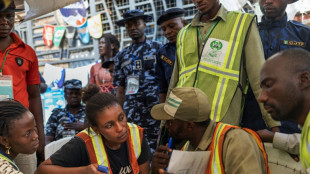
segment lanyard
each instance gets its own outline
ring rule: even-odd
[[[6,59],[9,52],[9,48],[5,55],[2,65],[1,69],[0,70],[0,76],[2,76],[2,70],[3,70]]]
[[[198,33],[200,38],[202,42],[202,46],[204,46],[205,43],[208,38],[212,32],[213,30],[220,20],[216,20],[210,29],[205,37],[206,38],[202,38],[201,32],[200,31],[200,27],[197,27]]]
[[[139,58],[138,55],[136,58],[133,54],[132,56],[133,66],[133,76],[135,73],[135,68],[136,64],[135,66],[136,60],[140,59]]]
[[[200,48],[199,44],[198,37],[197,35],[197,42],[198,46],[197,47],[198,59],[199,59],[196,69],[195,77],[193,85],[193,87],[197,86],[198,81],[195,80],[197,80],[198,72],[198,68],[200,64],[201,56],[202,53],[203,51],[203,49],[205,45],[205,43],[208,38],[212,32],[213,30],[220,20],[221,19],[217,19],[212,26],[205,37],[206,38],[202,38],[201,32],[200,31],[200,27],[197,27],[197,30],[200,38],[202,42],[202,52],[200,53],[199,52],[199,46]]]
[[[69,110],[68,112],[70,123],[72,123],[76,120],[75,119],[74,115],[72,115]]]

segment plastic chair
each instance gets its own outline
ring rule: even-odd
[[[63,138],[56,141],[54,141],[45,146],[45,150],[44,148],[45,154],[45,160],[47,159],[58,150],[65,144],[74,137],[65,137],[67,138]]]

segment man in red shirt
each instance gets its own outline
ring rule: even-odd
[[[38,60],[35,51],[29,46],[22,41],[15,33],[11,32],[14,25],[15,17],[15,12],[18,11],[13,1],[6,10],[0,11],[0,77],[10,76],[12,78],[13,98],[19,101],[31,111],[35,118],[40,142],[40,145],[38,149],[38,156],[43,159],[44,155],[43,154],[45,142],[44,139],[43,118],[39,84],[40,84],[40,81],[38,69]],[[31,161],[28,157],[23,157],[28,164],[21,164],[28,167],[31,166],[35,166],[36,162]],[[29,171],[22,171],[22,172],[27,174],[33,170]],[[24,168],[21,166],[21,170]],[[17,158],[17,163],[19,161]]]

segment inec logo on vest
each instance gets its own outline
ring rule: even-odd
[[[217,66],[222,67],[225,57],[228,45],[228,42],[226,41],[213,38],[210,38],[205,45],[205,46],[203,50],[202,57],[201,61],[209,64]]]

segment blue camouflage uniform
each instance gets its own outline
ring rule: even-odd
[[[266,21],[264,17],[262,18],[262,22],[259,23],[259,30],[262,43],[264,49],[265,59],[267,59],[279,51],[291,48],[301,48],[310,51],[310,27],[307,26],[295,21],[287,21],[287,14],[279,21],[273,22]],[[251,89],[249,89],[246,99],[243,118],[242,122],[242,126],[251,128],[255,130],[265,129],[266,126],[262,118],[260,110],[255,98]],[[292,121],[282,121],[281,124],[280,131],[284,133],[301,133],[297,126],[297,123]]]
[[[48,120],[46,124],[45,131],[45,135],[54,137],[56,141],[57,140],[63,138],[64,133],[64,129],[63,124],[65,123],[69,123],[72,119],[73,117],[75,121],[85,122],[84,121],[86,115],[85,112],[85,106],[81,105],[81,106],[77,114],[71,114],[69,111],[68,106],[67,106],[64,108],[57,108],[53,109],[52,113]],[[75,134],[79,132],[80,131],[75,131]]]
[[[159,50],[156,56],[156,77],[159,83],[159,93],[167,93],[169,85],[170,80],[172,73],[174,65],[175,59],[176,46],[175,43],[168,43],[159,49]]]
[[[113,79],[113,84],[116,86],[124,86],[126,94],[128,83],[128,78],[132,76],[139,76],[139,88],[137,94],[129,94],[125,95],[124,105],[123,107],[124,111],[127,116],[128,121],[136,124],[144,128],[146,132],[146,136],[150,147],[153,153],[156,147],[156,140],[158,135],[159,127],[160,122],[153,119],[150,114],[150,111],[153,106],[159,102],[158,93],[158,84],[155,78],[155,67],[156,53],[162,45],[158,42],[146,40],[145,42],[133,43],[128,47],[124,49],[115,56],[115,61]]]

